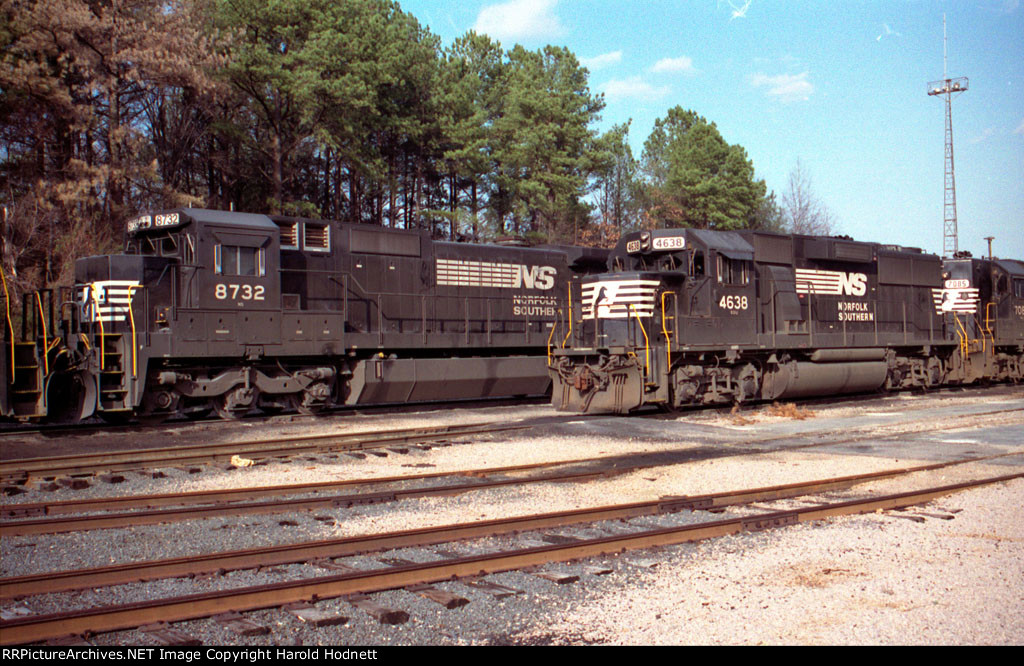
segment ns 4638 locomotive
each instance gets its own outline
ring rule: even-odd
[[[564,410],[625,413],[643,406],[675,407],[954,384],[1024,379],[1024,262],[1012,260],[942,259],[916,249],[836,238],[740,231],[677,230],[641,231],[623,237],[610,257],[608,273],[583,278],[573,292],[572,318],[563,324],[573,332],[551,353],[552,404]]]
[[[546,357],[561,313],[567,308],[570,284],[586,273],[603,269],[608,252],[556,246],[529,248],[432,241],[428,233],[326,221],[196,209],[178,209],[139,216],[126,224],[126,253],[78,259],[74,287],[25,295],[20,331],[14,331],[9,298],[0,390],[0,415],[22,419],[75,420],[97,415],[112,421],[136,416],[151,419],[216,412],[227,419],[255,410],[314,412],[335,404],[378,403],[543,394],[549,386]]]

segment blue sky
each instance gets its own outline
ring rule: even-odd
[[[447,44],[472,28],[496,38],[507,49],[518,43],[534,50],[550,43],[569,47],[589,69],[591,90],[606,95],[599,131],[631,119],[631,142],[637,158],[655,120],[677,105],[693,110],[716,124],[726,141],[745,147],[759,177],[780,196],[798,159],[811,176],[814,193],[834,213],[839,232],[863,240],[903,244],[941,254],[943,247],[944,146],[944,101],[927,95],[927,83],[943,78],[943,13],[947,16],[949,77],[968,76],[971,88],[952,101],[960,247],[980,256],[986,252],[985,236],[995,236],[994,251],[998,256],[1024,258],[1024,1],[1015,0],[625,0],[403,0],[401,5]]]

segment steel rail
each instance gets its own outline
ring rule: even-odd
[[[356,485],[378,484],[455,476],[480,476],[533,469],[591,463],[614,460],[618,456],[605,456],[492,468],[365,479],[357,479],[315,483],[162,494],[0,505],[0,517],[7,518],[53,515],[135,508],[146,508],[214,503],[235,502],[253,498],[307,493]],[[844,438],[812,442],[785,448],[791,450],[843,444],[870,439],[891,439],[909,433],[919,434],[964,427],[957,423],[930,427],[923,430],[908,428],[924,421],[895,424],[904,429],[894,432],[881,433],[873,432]],[[794,434],[757,439],[739,440],[732,446],[749,446],[794,439]],[[955,419],[1024,411],[1024,407],[985,412],[981,414],[956,415]],[[531,427],[520,423],[509,427],[522,430]],[[873,431],[886,426],[872,425],[868,429]],[[622,470],[627,471],[647,466],[634,466]],[[805,438],[813,433],[804,433],[800,436]],[[472,424],[482,427],[486,424]]]
[[[173,506],[185,506],[239,502],[256,498],[289,495],[299,495],[355,486],[375,486],[396,483],[454,477],[478,477],[548,468],[613,460],[613,456],[542,462],[498,467],[367,478],[360,478],[311,483],[248,487],[175,493],[106,497],[4,505],[0,506],[0,518],[13,519],[41,516],[70,515],[78,513]]]
[[[830,504],[791,511],[774,512],[689,526],[665,528],[630,534],[448,560],[397,566],[381,569],[155,600],[0,621],[0,645],[31,643],[61,636],[106,632],[132,628],[151,623],[190,620],[232,611],[238,612],[281,606],[285,604],[365,593],[499,572],[659,546],[665,546],[738,533],[819,520],[842,515],[904,508],[966,489],[1024,477],[1024,472],[875,498]]]
[[[0,579],[0,599],[128,583],[155,579],[284,564],[397,548],[426,546],[442,542],[607,520],[615,520],[687,510],[698,510],[789,498],[847,488],[870,481],[1015,455],[1024,453],[1013,453],[811,481],[693,496],[665,497],[655,500],[581,509],[486,521],[478,521],[394,532],[257,548],[85,569],[43,573]]]
[[[109,454],[87,454],[83,456],[63,456],[17,460],[0,463],[0,482],[23,482],[30,476],[55,476],[60,473],[76,474],[135,469],[144,465],[155,467],[160,460],[117,465],[116,461],[103,465],[102,460],[110,460]],[[245,443],[214,445],[223,449],[234,447],[232,455],[251,455],[256,458],[280,457],[320,450],[353,450],[374,448],[400,442],[415,441],[415,435],[403,436],[404,430],[394,430],[359,443],[339,446],[307,447],[290,447],[275,451],[238,451]],[[918,434],[964,427],[955,423],[916,430],[909,427],[932,421],[912,421],[895,424],[877,424],[860,428],[866,434],[840,439],[826,439],[798,445],[786,449],[809,448],[847,443],[869,439],[889,439],[910,433]],[[452,437],[482,433],[528,429],[541,424],[536,422],[494,425],[485,422],[463,426],[471,430],[456,431],[452,430],[423,434],[424,442],[443,435]],[[732,446],[749,446],[809,437],[821,437],[833,431],[809,432],[733,441]],[[341,435],[315,435],[302,438],[278,438],[260,441],[254,444],[303,441],[307,439],[320,440],[333,440],[337,438],[356,438],[365,433],[350,433]],[[201,445],[193,447],[171,447],[130,452],[118,452],[114,455],[130,456],[135,453],[146,454],[152,452],[156,454],[207,448]],[[226,459],[229,453],[217,457],[171,458],[164,461],[167,466]],[[1010,408],[977,413],[956,415],[950,418],[958,420],[1024,411],[1024,408]],[[46,461],[63,461],[72,460],[72,465],[62,468],[45,469]],[[82,458],[81,463],[97,463],[92,467],[73,467],[76,458]],[[14,466],[20,463],[30,463],[35,468],[19,470]],[[904,429],[894,432],[872,432],[895,426]],[[427,428],[410,428],[410,432],[427,430]],[[444,429],[458,428],[462,426],[440,426]],[[558,419],[541,419],[545,422],[558,421]]]
[[[21,520],[0,522],[0,535],[5,537],[61,533],[159,524],[217,517],[248,515],[261,515],[321,509],[334,509],[434,496],[449,496],[475,491],[546,482],[554,483],[577,482],[673,464],[666,463],[658,465],[642,465],[539,475],[526,478],[506,479],[469,483],[420,487],[344,495],[330,495],[307,498],[261,502],[198,505],[180,508],[120,513]],[[359,485],[380,485],[413,477],[392,477],[375,481],[360,481]],[[912,471],[921,471],[949,466],[961,462],[947,462],[922,466]],[[1019,454],[1009,453],[983,458],[968,459],[962,462],[971,462]],[[852,479],[888,475],[883,472],[850,477]],[[480,475],[486,474],[486,470],[473,470]],[[460,476],[466,473],[457,473],[450,476]],[[543,464],[539,463],[532,466],[538,468]],[[337,482],[346,485],[351,482]]]
[[[120,425],[107,423],[99,426],[93,424],[27,425],[11,422],[0,423],[0,440],[44,434],[52,437],[63,434],[87,436],[112,433],[145,435],[151,432],[171,432],[187,430],[196,426],[224,425],[229,426],[240,423],[236,421],[225,421],[217,417],[192,421],[169,421],[153,425],[134,423]],[[805,405],[825,404],[830,406],[890,399],[913,391],[908,389],[884,394],[858,394],[796,399],[794,404]],[[1020,393],[1020,386],[1010,383],[986,385],[947,385],[929,389],[925,397],[939,397],[949,393],[980,392],[985,391],[995,396],[1006,394],[1015,395]],[[392,411],[395,406],[367,405],[343,406],[323,411],[316,415],[286,414],[292,420],[300,419],[323,423],[324,414],[341,414],[343,418],[348,414],[372,414]],[[477,401],[457,401],[450,403],[438,403],[426,402],[402,407],[421,407],[433,411],[446,404],[465,406],[501,404],[510,402],[515,405],[536,403],[548,405],[550,401],[539,398],[527,398],[520,400],[504,398],[496,398]],[[722,405],[688,406],[673,416],[677,417],[683,413],[712,412],[723,409]],[[258,416],[245,418],[241,423],[255,425],[278,418],[279,414]],[[661,418],[663,414],[652,412],[645,414],[634,414],[634,418]],[[745,407],[757,408],[769,405],[770,401],[745,403]],[[403,413],[412,414],[418,413],[404,408]]]
[[[93,424],[95,423],[45,424],[22,422],[0,422],[0,440],[46,434],[51,437],[64,435],[87,436],[116,434],[121,435],[147,435],[153,433],[168,433],[187,434],[189,430],[197,427],[232,427],[240,424],[253,426],[272,425],[283,416],[291,422],[304,421],[327,425],[326,416],[335,416],[344,419],[354,416],[363,416],[379,414],[392,415],[398,408],[405,416],[433,412],[450,407],[467,408],[502,406],[528,406],[532,404],[548,404],[550,400],[541,396],[535,396],[518,399],[509,397],[488,398],[448,401],[426,401],[396,405],[361,404],[357,405],[343,405],[325,409],[315,414],[302,414],[294,411],[281,414],[251,414],[240,420],[225,420],[215,416],[193,419],[171,420],[149,424],[138,422]],[[1002,384],[987,387],[992,390],[1003,388]]]
[[[225,506],[224,502],[238,502],[242,499],[314,492],[325,489],[359,485],[375,485],[449,476],[478,476],[515,471],[598,462],[615,457],[610,456],[574,460],[442,473],[278,486],[117,498],[105,498],[0,506],[0,517],[63,515],[75,512],[108,510],[137,507],[176,506],[219,503],[189,511],[165,510],[68,518],[64,519],[41,518],[0,523],[0,535],[10,536],[122,527],[170,522],[211,516],[279,513],[292,510],[311,510],[321,508],[333,508],[434,495],[452,494],[516,483],[507,481],[449,486],[444,489],[427,489],[342,496],[331,496],[267,503],[241,503]],[[520,483],[569,481],[580,480],[600,475],[627,473],[639,469],[676,463],[665,463],[656,465],[639,465],[598,472],[589,472],[521,480]],[[805,444],[790,448],[807,448],[856,441],[866,436],[855,436],[850,438]],[[888,439],[902,435],[902,431],[879,436],[867,435],[868,439]],[[930,431],[961,427],[957,425],[935,426]],[[1024,411],[1014,408],[984,414]]]
[[[557,422],[562,419],[553,417],[508,425],[485,422],[456,426],[420,427],[373,433],[364,432],[275,438],[253,442],[239,442],[211,445],[179,446],[116,452],[112,454],[87,454],[13,460],[0,462],[0,483],[22,483],[29,478],[130,470],[147,467],[170,466],[230,459],[234,455],[256,458],[286,457],[292,455],[321,451],[370,449],[410,441],[426,441],[443,436],[453,437],[491,432],[528,429],[549,422]],[[905,434],[906,430],[894,433],[878,433],[837,440],[816,441],[793,448],[804,448],[856,441],[866,438],[886,439]],[[950,418],[958,420],[1024,411],[1024,408],[1010,408],[977,413],[956,415]],[[766,438],[739,440],[734,445],[745,446],[794,439],[793,434]],[[915,431],[924,432],[961,427],[951,424]],[[927,420],[898,424],[905,428]],[[809,432],[800,434],[803,438],[822,435]],[[869,428],[873,430],[890,426],[874,425]],[[565,419],[579,418],[575,414]]]
[[[0,522],[0,535],[5,537],[56,533],[157,524],[198,519],[214,516],[231,516],[280,513],[329,508],[342,508],[430,496],[455,495],[471,491],[531,483],[579,481],[609,475],[608,471],[599,470],[562,474],[554,474],[521,479],[509,479],[452,485],[435,486],[348,495],[339,495],[256,503],[240,503],[112,514],[33,520]]]
[[[398,442],[428,441],[443,437],[451,437],[528,428],[527,424],[472,423],[474,424],[407,428],[388,431],[367,431],[273,438],[259,441],[167,447],[116,452],[109,454],[87,454],[13,460],[0,463],[0,480],[20,480],[30,476],[52,476],[136,469],[142,467],[155,467],[224,460],[229,460],[236,455],[254,459],[287,456],[318,451],[355,450],[381,447]]]

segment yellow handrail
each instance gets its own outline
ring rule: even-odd
[[[969,337],[963,325],[960,321],[958,316],[954,312],[954,318],[960,331],[956,332],[960,340],[960,344],[962,355],[965,360],[969,354]]]
[[[89,287],[94,309],[93,314],[94,318],[99,325],[100,331],[100,372],[105,371],[105,334],[102,317],[99,308],[99,303],[96,291],[92,286]]]
[[[547,343],[547,361],[548,367],[552,367],[551,358],[551,342],[558,325],[559,321],[556,317],[556,321],[552,323],[551,331],[548,338]],[[561,310],[559,309],[557,314],[561,315]]]
[[[136,327],[134,319],[134,313],[132,305],[132,294],[134,290],[143,289],[143,285],[131,285],[128,289],[128,304],[129,316],[132,333],[132,348],[131,352],[133,369],[132,376],[134,380],[137,376],[137,358]]]
[[[10,335],[11,372],[11,382],[13,383],[15,379],[15,338],[12,321],[10,307],[10,296],[4,272],[2,266],[0,266],[0,278],[2,282],[6,300],[6,320]]]
[[[561,344],[561,348],[565,348],[566,343],[572,335],[573,309],[572,304],[572,286],[571,282],[567,285],[568,297],[568,331]]]
[[[985,318],[985,328],[982,336],[983,340],[983,351],[984,349],[984,332],[988,333],[994,349],[995,345],[994,337],[994,333],[991,328],[990,308],[991,308],[997,305],[993,302],[986,303]]]
[[[671,372],[671,338],[666,325],[666,296],[670,295],[674,297],[677,295],[673,292],[665,291],[662,294],[661,302],[662,308],[662,327],[666,340],[666,355],[667,363],[666,370]]]
[[[634,307],[633,304],[629,304],[629,308],[633,313],[639,325],[645,339],[645,379],[650,377],[650,354],[649,339],[641,320]]]
[[[42,326],[44,358],[44,372],[45,376],[49,376],[48,363],[49,341],[47,335],[47,324],[41,302],[41,300],[38,289],[35,293],[35,298],[40,316],[40,321]]]

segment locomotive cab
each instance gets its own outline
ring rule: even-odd
[[[178,381],[173,366],[161,359],[203,354],[218,342],[227,356],[246,352],[278,339],[277,323],[280,304],[277,264],[278,228],[266,216],[227,213],[197,209],[182,209],[136,217],[126,223],[126,254],[83,258],[76,262],[76,295],[79,337],[68,341],[91,360],[82,380],[90,387],[81,416],[95,412],[107,420],[120,420],[133,415],[168,415],[179,411],[181,394],[170,387]]]

